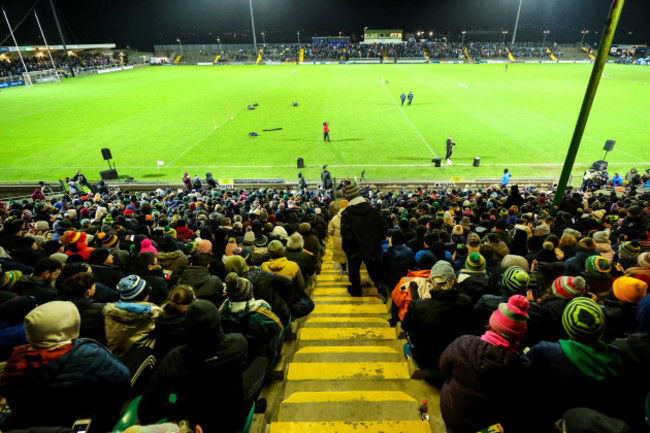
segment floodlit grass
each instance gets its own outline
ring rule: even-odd
[[[99,149],[110,147],[120,176],[132,176],[139,180],[180,179],[184,170],[202,177],[207,170],[219,178],[296,178],[296,157],[303,157],[307,166],[303,171],[308,179],[317,179],[322,165],[328,164],[334,177],[355,176],[365,169],[367,178],[498,178],[506,166],[515,176],[558,176],[569,144],[592,66],[585,64],[512,64],[507,73],[501,64],[462,65],[436,64],[428,65],[357,65],[207,66],[153,67],[66,80],[59,84],[40,84],[33,88],[4,89],[0,94],[0,181],[55,180],[82,169],[92,181],[98,179],[98,172],[107,168]],[[610,171],[625,172],[635,165],[645,169],[650,163],[647,128],[650,94],[650,67],[611,65],[606,66],[573,172],[579,175],[590,162],[601,159],[605,140],[617,139],[616,149],[609,154]],[[431,167],[431,158],[444,155],[447,136],[454,136],[453,168],[445,171]],[[399,107],[399,94],[414,91],[414,105]],[[322,143],[322,124],[325,120],[330,123],[332,143]],[[475,156],[481,157],[481,168],[470,167]],[[245,108],[256,101],[260,105],[252,112]],[[156,160],[166,162],[158,175]],[[283,127],[281,131],[266,132],[262,130]],[[388,84],[380,86],[382,75]],[[253,130],[259,137],[248,137]],[[213,113],[218,127],[213,127]]]

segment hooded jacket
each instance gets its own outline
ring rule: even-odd
[[[113,354],[119,358],[127,354],[134,345],[148,345],[147,338],[155,327],[155,320],[160,311],[159,307],[153,304],[144,302],[140,303],[130,302],[107,303],[103,310],[105,321],[105,328],[108,345]]]
[[[270,306],[263,300],[258,300],[254,299],[243,302],[232,302],[228,299],[223,303],[219,310],[222,318],[222,325],[224,330],[227,334],[236,333],[244,335],[248,342],[248,356],[251,360],[259,356],[267,356],[271,361],[277,352],[280,343],[279,339],[271,340],[282,332],[283,326],[279,319],[271,310]]]
[[[290,261],[285,257],[280,257],[276,258],[272,258],[268,261],[263,263],[261,267],[264,271],[275,273],[290,278],[294,283],[297,290],[303,290],[305,283],[303,276],[297,263]]]
[[[206,431],[217,431],[225,433],[233,433],[243,426],[246,415],[250,408],[245,395],[244,375],[248,361],[247,354],[248,350],[246,338],[240,334],[225,334],[221,326],[221,318],[215,305],[203,300],[198,300],[188,308],[183,323],[189,334],[189,344],[175,348],[163,359],[151,380],[138,407],[138,417],[142,424],[154,423],[165,416],[171,419],[188,419],[192,425],[199,424]],[[177,394],[177,401],[172,404],[168,403],[169,393]],[[212,390],[215,392],[197,392],[197,390]]]
[[[394,304],[399,310],[398,315],[400,320],[403,320],[410,303],[415,299],[426,299],[430,297],[430,292],[433,288],[433,283],[429,280],[430,270],[421,270],[419,271],[411,271],[397,283],[391,295]],[[414,283],[414,287],[410,288],[412,283]]]
[[[175,282],[179,279],[182,274],[183,270],[189,265],[189,260],[187,256],[183,252],[179,250],[168,252],[159,252],[157,257],[159,262],[163,269],[170,270],[172,271],[170,278],[171,282]]]
[[[386,281],[389,287],[394,287],[400,280],[411,268],[415,268],[415,257],[413,251],[405,245],[395,245],[390,247],[383,253],[382,260],[382,266],[386,277]]]
[[[178,284],[185,284],[193,287],[195,293],[198,298],[208,300],[218,306],[223,302],[223,291],[224,285],[220,278],[214,275],[211,275],[207,268],[199,266],[187,266],[178,281]]]
[[[332,237],[333,242],[332,257],[332,261],[339,263],[347,263],[347,257],[342,247],[341,224],[341,215],[343,211],[340,209],[332,218],[329,223],[328,228],[328,233],[330,237]],[[334,203],[330,207],[330,209],[335,202]]]
[[[0,385],[0,393],[7,398],[12,410],[12,426],[17,427],[56,426],[71,426],[75,420],[83,418],[92,418],[94,427],[99,431],[109,431],[130,388],[130,375],[128,369],[115,358],[102,346],[91,340],[77,339],[71,344],[48,350],[31,350],[29,345],[18,347],[7,363]]]
[[[522,420],[518,417],[529,418],[523,405],[528,403],[529,397],[525,387],[519,387],[516,393],[509,385],[526,383],[528,379],[525,360],[520,354],[512,352],[483,340],[478,336],[464,335],[453,341],[443,352],[440,359],[440,370],[446,380],[440,394],[440,407],[442,416],[448,428],[455,433],[472,433],[496,423],[501,423],[506,431],[529,431],[528,426],[522,428]]]

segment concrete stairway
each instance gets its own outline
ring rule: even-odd
[[[280,405],[276,422],[270,424],[270,433],[359,433],[391,433],[404,432],[415,433],[444,432],[444,426],[439,415],[438,391],[422,380],[412,379],[415,367],[404,358],[402,347],[406,341],[397,339],[397,331],[388,325],[389,307],[383,303],[366,272],[362,270],[363,297],[353,298],[347,294],[348,275],[342,275],[338,264],[331,262],[331,251],[326,257],[315,287],[311,295],[316,307],[310,315],[301,321],[298,329],[296,351],[287,367],[284,397]],[[422,421],[419,412],[420,401],[428,399],[430,421]]]

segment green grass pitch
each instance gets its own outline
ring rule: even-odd
[[[512,64],[506,73],[502,64],[434,64],[426,65],[357,65],[179,66],[153,67],[65,80],[60,84],[40,84],[32,88],[7,88],[0,93],[0,181],[56,180],[82,169],[92,182],[98,179],[98,172],[107,168],[99,149],[110,147],[120,176],[132,176],[141,181],[179,180],[184,171],[202,176],[209,170],[218,178],[296,178],[296,157],[303,157],[307,167],[302,170],[308,179],[317,179],[322,165],[327,163],[334,177],[355,176],[365,169],[367,179],[392,178],[431,179],[499,177],[507,166],[516,177],[559,176],[593,65],[585,64]],[[616,149],[609,154],[610,171],[625,172],[634,166],[645,169],[650,163],[647,129],[650,94],[650,68],[609,64],[605,69],[573,171],[579,176],[589,163],[602,158],[605,140],[617,140]],[[446,139],[451,134],[455,140],[453,166],[448,170],[435,169],[430,162],[434,156],[444,157]],[[413,106],[399,107],[399,94],[414,91]],[[323,144],[321,124],[329,121],[332,142]],[[470,166],[475,156],[482,157],[479,169]],[[252,112],[245,108],[256,101],[260,105]],[[158,174],[156,160],[165,162]],[[261,131],[281,127],[282,131]],[[248,137],[253,130],[259,137]],[[213,127],[213,112],[218,128]]]

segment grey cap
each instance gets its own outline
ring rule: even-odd
[[[451,281],[457,277],[452,266],[448,261],[440,260],[432,267],[430,275],[431,280],[441,283],[447,282]]]

